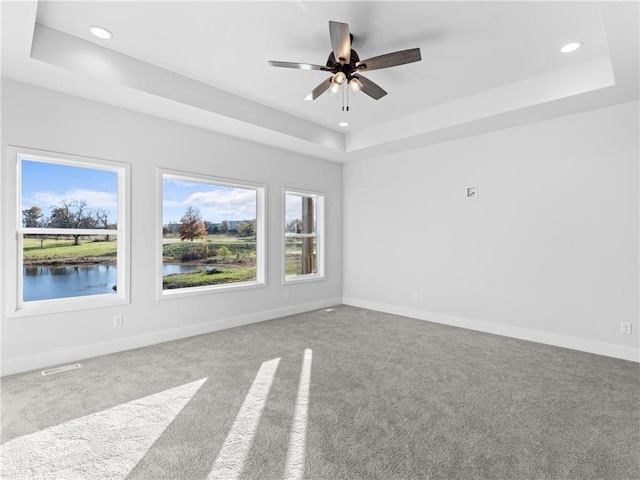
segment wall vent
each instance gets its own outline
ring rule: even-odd
[[[42,376],[46,376],[66,371],[73,370],[80,368],[81,368],[81,364],[77,363],[75,364],[74,364],[58,367],[53,368],[44,370],[41,372]]]

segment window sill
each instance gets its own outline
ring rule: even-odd
[[[7,318],[17,318],[42,315],[61,313],[99,308],[105,308],[126,305],[130,303],[128,299],[116,296],[108,295],[97,295],[89,298],[85,297],[77,297],[29,302],[7,313]]]
[[[163,300],[179,298],[209,294],[226,293],[230,293],[235,291],[256,289],[267,287],[266,282],[259,282],[244,282],[240,283],[216,285],[212,286],[192,287],[177,289],[162,290],[158,296],[158,300]]]
[[[286,285],[298,283],[303,283],[319,281],[325,281],[325,275],[315,274],[308,274],[306,275],[298,275],[286,276],[283,281],[283,285]]]

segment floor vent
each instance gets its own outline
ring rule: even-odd
[[[80,368],[81,368],[81,364],[78,363],[74,364],[44,370],[40,373],[44,376],[46,376],[66,371],[73,370]]]

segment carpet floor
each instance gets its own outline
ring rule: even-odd
[[[346,306],[331,308],[81,361],[82,368],[44,377],[37,371],[2,378],[1,478],[5,479],[237,479],[560,479],[640,479],[640,364]]]

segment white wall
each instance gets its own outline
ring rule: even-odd
[[[2,305],[2,375],[219,329],[225,327],[271,318],[339,303],[342,295],[342,231],[342,165],[311,158],[43,89],[2,79],[2,195],[11,195],[14,178],[8,174],[15,159],[7,158],[7,146],[12,145],[131,163],[132,202],[131,263],[131,304],[122,307],[7,319]],[[156,301],[156,180],[159,167],[267,184],[267,287],[256,289]],[[282,186],[326,193],[327,234],[326,243],[326,281],[283,286],[281,260]],[[2,224],[2,263],[9,261],[9,249],[15,249],[14,234]],[[113,329],[113,317],[117,312],[124,315],[125,328]],[[15,214],[3,208],[2,218]],[[3,304],[7,301],[6,288],[2,288]],[[284,299],[284,289],[291,291],[289,300]],[[10,281],[2,270],[2,283]]]
[[[638,360],[639,335],[639,148],[638,101],[603,109],[445,143],[398,154],[351,163],[344,167],[344,303],[630,359]],[[633,336],[620,335],[621,321],[633,322]],[[466,199],[466,187],[478,186],[478,199]]]
[[[7,146],[12,145],[129,162],[132,166],[131,304],[124,307],[19,318],[5,318],[6,288],[2,288],[2,374],[7,374],[330,305],[343,299],[346,303],[630,359],[638,359],[639,303],[638,102],[631,103],[437,145],[390,156],[359,161],[342,166],[3,79],[2,84],[2,163],[0,171],[1,195],[8,195]],[[159,301],[155,300],[156,170],[159,166],[267,184],[267,288]],[[282,287],[280,260],[281,186],[327,192],[327,281]],[[15,243],[4,221],[0,243],[3,265]],[[634,322],[633,336],[619,334],[620,321]],[[113,329],[113,314],[124,313],[125,328]],[[476,200],[465,199],[466,187],[474,185],[480,190]],[[283,300],[285,288],[292,293],[288,301]],[[9,282],[2,268],[2,283]],[[10,214],[3,206],[2,219]]]

